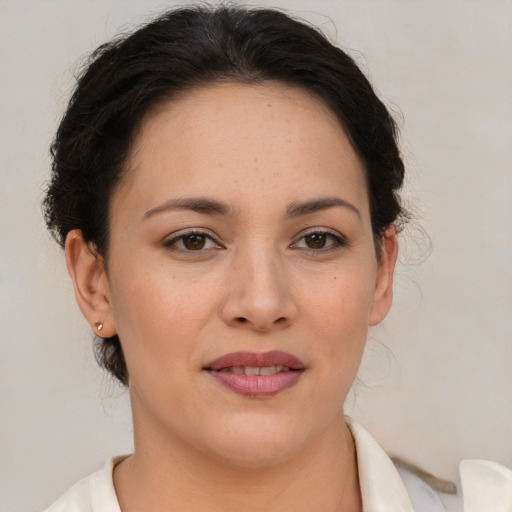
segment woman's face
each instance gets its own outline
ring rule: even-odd
[[[166,439],[200,453],[244,464],[263,464],[293,456],[340,423],[342,405],[358,369],[369,325],[378,323],[387,312],[391,298],[391,277],[396,247],[394,235],[385,244],[379,262],[374,248],[364,170],[335,116],[320,101],[300,90],[274,83],[255,85],[221,84],[190,92],[160,107],[143,124],[132,151],[127,174],[112,198],[108,278],[108,295],[112,314],[103,321],[120,336],[129,374],[136,435]]]

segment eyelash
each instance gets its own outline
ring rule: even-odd
[[[349,245],[344,237],[325,230],[312,230],[305,233],[295,242],[289,246],[293,249],[312,253],[313,254],[324,254],[329,252],[338,250]],[[180,233],[170,239],[164,241],[163,246],[169,250],[187,253],[201,253],[213,249],[224,248],[218,241],[209,234],[199,230],[192,230]],[[329,245],[317,248],[305,247],[299,247],[298,243],[313,235],[325,236],[325,241],[332,240]],[[209,241],[213,243],[216,247],[200,247],[196,250],[185,247],[178,247],[179,242],[183,243],[187,239],[196,236],[201,238],[205,245]]]

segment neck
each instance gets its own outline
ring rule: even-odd
[[[244,510],[248,512],[264,510],[268,512],[287,510],[310,512],[315,510],[348,512],[361,510],[361,501],[357,471],[357,461],[353,439],[341,412],[329,429],[292,458],[282,461],[252,467],[235,463],[206,455],[184,444],[169,433],[138,425],[134,416],[135,448],[134,454],[117,466],[114,472],[114,485],[123,512],[146,510],[154,511],[225,512]]]

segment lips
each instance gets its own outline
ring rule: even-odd
[[[292,370],[304,370],[305,366],[298,358],[288,353],[279,351],[272,351],[261,353],[242,351],[224,355],[207,364],[207,369],[217,371],[227,368],[234,367],[259,367],[284,366]]]
[[[296,384],[301,377],[305,369],[304,364],[296,357],[288,353],[279,351],[270,351],[265,353],[243,352],[237,352],[224,355],[211,362],[204,368],[217,382],[239,394],[251,397],[262,397],[275,395]]]

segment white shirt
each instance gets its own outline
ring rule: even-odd
[[[440,496],[419,478],[409,472],[402,470],[398,471],[389,457],[366,430],[356,422],[349,420],[348,425],[355,440],[360,484],[364,512],[441,512],[447,510]],[[121,512],[113,484],[113,467],[127,456],[110,458],[102,469],[81,480],[68,490],[61,498],[43,512]],[[501,493],[504,505],[503,509],[499,503],[493,501],[490,508],[475,508],[466,505],[466,512],[512,512],[512,501],[508,501],[508,494]],[[512,490],[512,471],[495,464],[505,476],[508,491]],[[485,497],[488,493],[483,489],[480,495]],[[461,511],[461,507],[456,509],[449,509]]]

